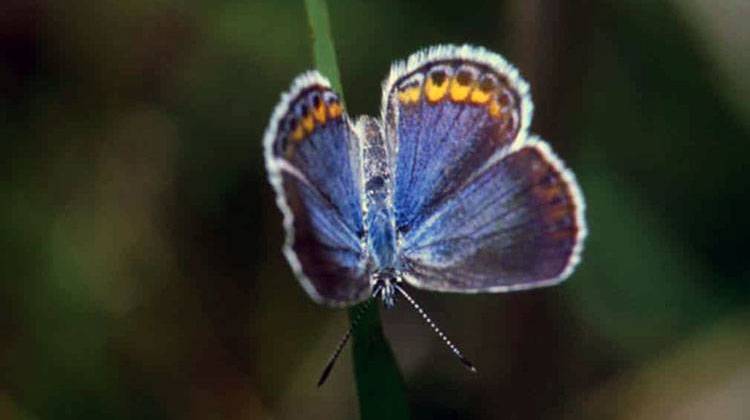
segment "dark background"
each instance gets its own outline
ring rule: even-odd
[[[302,2],[131,0],[78,1],[4,0],[0,6],[0,271],[0,419],[235,419],[354,418],[358,410],[348,350],[325,388],[314,387],[319,373],[347,324],[346,313],[315,305],[298,285],[280,252],[284,234],[262,163],[261,137],[273,107],[294,76],[311,66],[311,36]],[[471,296],[413,293],[480,369],[475,377],[466,372],[405,304],[384,315],[384,325],[405,376],[414,418],[551,419],[748,418],[750,387],[750,264],[747,242],[750,233],[748,155],[750,148],[750,5],[742,0],[710,1],[393,1],[328,1],[346,98],[351,115],[379,112],[380,85],[392,62],[426,46],[447,42],[481,44],[508,57],[531,83],[536,110],[532,130],[547,139],[578,175],[587,203],[590,234],[579,270],[560,287],[512,294]]]

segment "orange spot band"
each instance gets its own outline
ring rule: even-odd
[[[463,102],[468,98],[469,94],[472,89],[472,84],[461,85],[456,77],[451,81],[450,90],[450,97],[452,101],[459,102]]]
[[[398,93],[398,97],[401,103],[406,104],[410,104],[418,102],[421,96],[421,86],[413,86],[403,90]]]
[[[441,83],[440,84],[436,84],[433,77],[428,77],[425,86],[425,94],[427,98],[430,102],[436,102],[440,100],[444,97],[448,90],[449,84],[447,78],[442,78]]]
[[[326,117],[327,111],[325,106],[321,101],[318,106],[314,109],[313,114],[318,123],[323,124],[326,122]]]
[[[330,118],[334,119],[340,117],[343,111],[341,106],[339,102],[333,102],[329,105],[328,110]]]

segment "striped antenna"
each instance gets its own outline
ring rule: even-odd
[[[362,305],[352,319],[350,327],[340,341],[336,349],[330,358],[321,375],[317,384],[318,388],[323,385],[331,372],[334,365],[350,338],[363,313],[376,299],[371,298]],[[380,287],[376,287],[372,292],[373,297],[380,292]]]
[[[394,286],[414,308],[421,316],[423,319],[433,330],[450,350],[457,356],[460,361],[467,369],[473,373],[477,372],[476,368],[438,327],[415,300],[397,283],[393,283]]]

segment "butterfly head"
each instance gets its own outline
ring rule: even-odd
[[[371,298],[378,298],[382,299],[383,305],[388,309],[393,308],[395,304],[395,299],[398,286],[402,281],[395,271],[391,270],[384,270],[375,273],[372,280],[371,293]]]

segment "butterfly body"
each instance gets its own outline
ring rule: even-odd
[[[569,276],[578,262],[586,230],[583,199],[576,180],[545,142],[527,133],[533,108],[527,86],[515,69],[498,55],[479,48],[444,46],[423,51],[394,66],[384,85],[381,117],[362,117],[352,123],[326,79],[313,71],[298,78],[276,108],[264,140],[266,164],[287,231],[285,254],[302,285],[316,302],[345,307],[378,295],[390,306],[399,283],[404,282],[419,288],[461,293],[502,292],[556,284]]]
[[[380,276],[384,273],[395,273],[398,269],[397,262],[397,238],[392,200],[392,175],[390,167],[384,163],[389,161],[390,154],[385,142],[380,125],[375,118],[363,117],[358,121],[357,128],[363,139],[363,166],[364,190],[365,228],[370,260],[369,263],[370,277]]]

